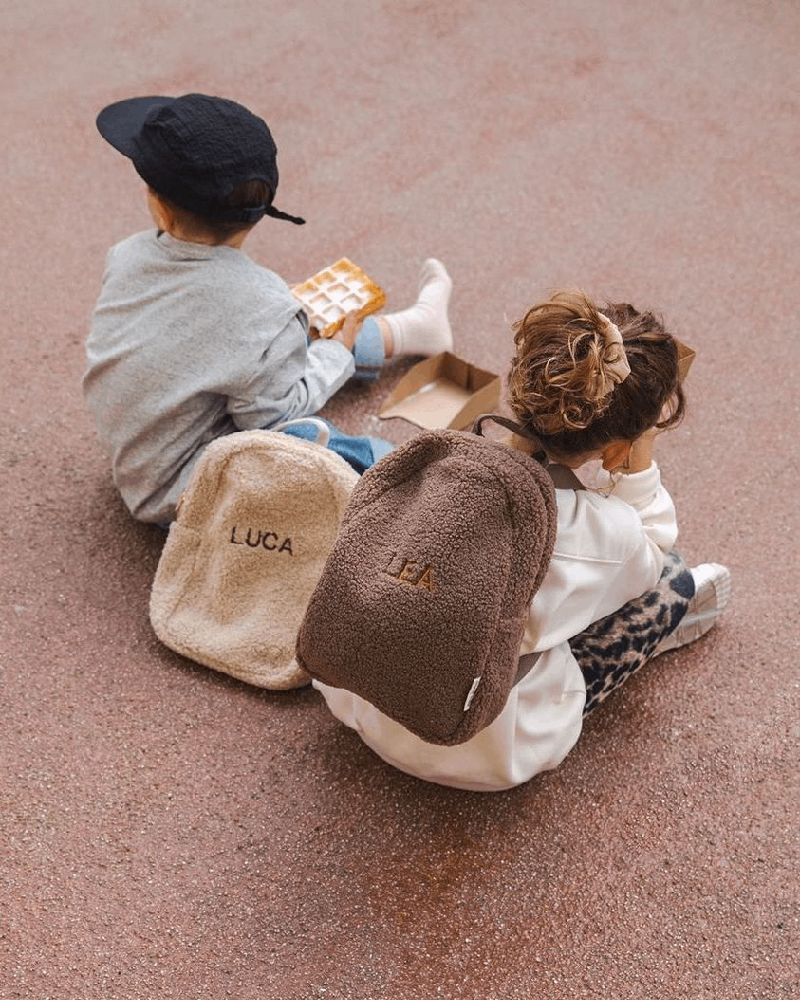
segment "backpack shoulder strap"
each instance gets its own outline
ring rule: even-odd
[[[542,464],[552,480],[555,488],[562,489],[582,490],[586,488],[572,470],[564,466],[550,462],[538,438],[512,419],[493,413],[484,413],[475,418],[472,428],[473,433],[483,437],[483,425],[485,421],[490,420],[519,436],[532,442],[536,447],[532,454],[533,458]],[[519,659],[517,672],[512,684],[517,685],[523,680],[535,665],[542,655],[541,651],[522,655]]]
[[[474,421],[472,427],[472,432],[479,436],[483,436],[483,425],[485,421],[490,420],[520,436],[539,445],[534,457],[541,461],[540,456],[545,454],[538,439],[519,424],[510,418],[494,413],[485,413],[477,416]]]
[[[538,438],[517,422],[499,414],[485,413],[477,416],[473,423],[472,432],[479,436],[483,436],[483,425],[486,420],[490,420],[505,428],[518,436],[527,440],[536,446],[531,456],[544,467],[550,476],[556,488],[564,489],[582,490],[586,488],[572,470],[564,466],[556,464],[550,462]]]

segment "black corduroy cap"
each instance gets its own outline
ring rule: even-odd
[[[136,97],[114,103],[103,109],[97,117],[98,131],[113,147],[131,159],[138,174],[154,190],[177,205],[204,218],[222,222],[254,223],[265,215],[299,224],[306,220],[277,210],[271,203],[278,185],[277,149],[267,123],[240,104],[223,98],[194,93],[175,98],[160,96]],[[254,207],[230,206],[226,201],[238,185],[255,180],[266,182],[271,190],[270,203]]]

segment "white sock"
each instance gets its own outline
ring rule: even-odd
[[[453,339],[448,317],[448,305],[453,283],[443,264],[434,258],[429,258],[423,263],[420,273],[420,283],[418,300],[414,305],[400,312],[389,314],[383,316],[391,331],[394,344],[393,356],[432,356],[452,349]]]
[[[681,647],[697,639],[712,628],[727,605],[730,594],[731,579],[730,572],[726,567],[719,564],[699,564],[690,570],[695,582],[696,592],[684,617],[676,629],[662,640],[653,655]]]

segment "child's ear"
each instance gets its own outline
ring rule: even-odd
[[[624,467],[628,459],[633,442],[626,440],[619,440],[611,443],[603,449],[602,456],[603,468],[607,471],[612,471],[618,468]]]

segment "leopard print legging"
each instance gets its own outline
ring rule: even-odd
[[[695,591],[693,576],[676,552],[670,552],[665,560],[665,565],[657,587],[604,618],[600,619],[570,641],[570,646],[584,675],[587,693],[584,715],[588,714],[614,690],[637,671],[651,658],[658,643],[675,630],[685,615]]]

